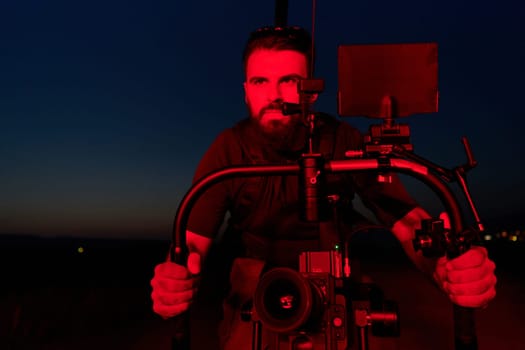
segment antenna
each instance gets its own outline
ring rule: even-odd
[[[275,0],[275,14],[274,27],[286,27],[288,24],[288,0]],[[316,8],[316,0],[312,0],[312,10],[311,33],[311,58],[309,70],[309,78],[313,77],[315,64],[314,65],[315,57],[315,30]]]
[[[288,9],[288,0],[276,0],[275,3],[275,27],[286,27],[287,25]]]
[[[315,63],[314,65],[315,59],[315,47],[314,49],[315,43],[315,28],[316,8],[316,0],[312,0],[312,13],[311,34],[311,54],[310,69],[310,73],[309,77],[312,78],[314,75],[314,71]]]

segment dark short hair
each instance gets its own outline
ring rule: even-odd
[[[270,26],[266,26],[253,31],[250,35],[243,51],[243,63],[244,71],[246,71],[247,60],[252,53],[258,49],[285,50],[291,50],[296,51],[305,55],[307,60],[307,64],[310,66],[312,59],[312,41],[309,32],[302,28],[297,26],[278,27]]]

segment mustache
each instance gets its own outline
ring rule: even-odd
[[[283,109],[283,101],[281,100],[276,100],[263,107],[260,112],[262,114],[267,111],[275,110],[280,111],[284,110]]]
[[[267,111],[277,111],[282,112],[282,114],[286,116],[288,115],[299,114],[302,112],[301,105],[296,103],[291,103],[285,102],[281,100],[276,100],[267,105],[262,108],[261,109],[259,115],[261,116]]]

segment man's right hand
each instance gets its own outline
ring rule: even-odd
[[[200,273],[200,254],[193,252],[189,254],[187,267],[169,261],[157,265],[154,271],[154,275],[150,283],[153,289],[151,295],[153,303],[153,311],[165,319],[181,314],[189,308],[197,289],[198,277],[194,277]]]

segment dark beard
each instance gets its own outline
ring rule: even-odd
[[[285,123],[280,120],[271,120],[265,126],[261,122],[268,111],[275,111],[282,112],[282,100],[278,99],[263,107],[257,115],[252,115],[253,118],[257,120],[258,128],[262,134],[270,143],[278,145],[293,133],[293,129],[297,128],[297,120],[301,117],[297,115],[290,115],[286,118],[290,119]]]
[[[278,121],[271,121],[269,125],[265,127],[263,127],[257,118],[250,118],[252,124],[258,135],[260,135],[260,141],[264,149],[275,152],[287,158],[292,154],[301,153],[306,149],[307,141],[307,129],[299,115],[290,115],[290,123],[283,124]]]
[[[278,120],[271,120],[265,125],[262,124],[258,118],[257,123],[261,131],[265,137],[273,142],[280,142],[289,137],[293,135],[294,130],[298,127],[299,122],[299,118],[296,116],[289,116],[289,122],[285,124]]]

